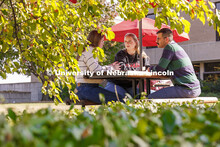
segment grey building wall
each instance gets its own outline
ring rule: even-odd
[[[22,83],[4,84],[0,84],[0,95],[1,101],[5,101],[6,103],[10,103],[27,102],[34,102],[41,101],[42,97],[41,88],[42,84],[38,82],[33,82],[29,83]]]

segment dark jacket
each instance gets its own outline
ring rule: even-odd
[[[139,70],[140,65],[139,62],[139,57],[137,53],[137,52],[133,55],[131,55],[127,53],[126,49],[122,49],[124,50],[121,50],[117,53],[115,57],[115,61],[118,61],[119,62],[121,66],[121,70],[125,71],[130,70]],[[132,82],[129,80],[109,80],[119,86],[127,88],[132,87]],[[145,65],[145,58],[143,64]]]

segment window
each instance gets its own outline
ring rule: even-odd
[[[204,64],[205,68],[205,72],[211,72],[220,71],[220,62],[214,62],[210,63],[206,63]]]
[[[220,41],[220,36],[218,32],[216,30],[216,41]],[[216,4],[216,9],[220,10],[220,2],[219,2],[217,3]]]
[[[200,64],[199,63],[197,64],[193,64],[194,70],[196,75],[199,80],[200,78]]]
[[[209,81],[217,81],[220,77],[220,73],[215,73],[217,74],[204,74],[204,80]]]
[[[152,19],[156,20],[155,19],[155,14],[151,13],[153,14],[149,14],[145,17]],[[156,47],[158,46],[149,46],[151,47],[146,47],[146,49],[158,48]],[[156,40],[155,39],[155,41],[156,41]]]
[[[204,65],[205,69],[204,76],[204,80],[213,81],[215,81],[219,79],[220,77],[220,62],[213,62],[211,63],[205,63]]]

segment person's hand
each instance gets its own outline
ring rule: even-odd
[[[121,66],[118,61],[115,62],[110,65],[115,69],[113,70],[120,70],[121,68]]]
[[[150,72],[150,67],[147,67],[146,71]]]

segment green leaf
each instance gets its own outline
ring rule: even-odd
[[[12,71],[13,74],[15,72],[19,70],[17,68],[13,68]]]
[[[17,69],[18,67],[19,69],[19,63],[17,62],[13,62]]]
[[[54,98],[54,102],[56,106],[59,105],[59,100],[58,102],[57,98]]]
[[[142,119],[140,119],[137,124],[137,131],[141,134],[139,135],[144,135],[146,133],[147,129],[147,125],[146,120]]]
[[[8,9],[2,9],[1,11],[4,15],[8,15],[8,11],[7,13]]]
[[[71,105],[68,111],[69,111],[73,110],[74,106],[74,104],[71,104]]]
[[[17,116],[14,111],[10,108],[8,110],[8,115],[7,115],[11,120],[12,118],[13,122],[16,122],[17,118]]]
[[[176,28],[178,33],[180,34],[184,31],[182,31],[182,26],[181,25],[177,25]]]
[[[161,119],[162,119],[163,124],[163,128],[166,133],[171,134],[172,133],[175,126],[175,122],[176,120],[175,116],[172,111],[168,110],[166,110],[162,115]]]
[[[9,45],[8,47],[7,43],[3,42],[2,48],[2,52],[5,53],[9,50]]]
[[[7,77],[5,72],[0,72],[0,75],[3,79],[7,79],[5,78]]]
[[[83,49],[83,45],[81,43],[80,46],[78,48],[78,53],[81,57]]]
[[[159,138],[162,139],[164,136],[163,130],[159,127],[156,128],[156,133]]]
[[[106,103],[105,102],[105,98],[104,94],[100,93],[99,94],[99,98],[102,104]]]
[[[4,67],[5,68],[7,73],[11,73],[10,66],[9,68],[6,64]]]
[[[36,23],[32,23],[28,25],[31,27],[31,31],[35,31],[36,29]]]
[[[73,44],[71,44],[70,47],[70,52],[72,55],[75,51],[75,48]]]

